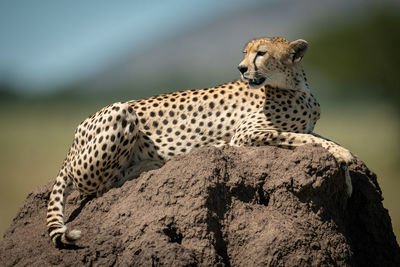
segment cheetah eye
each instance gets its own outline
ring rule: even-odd
[[[245,51],[241,51],[245,54],[248,53],[244,50]]]
[[[257,56],[263,56],[267,53],[264,51],[258,51],[257,54]]]

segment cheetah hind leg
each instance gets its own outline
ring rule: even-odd
[[[106,192],[112,188],[116,188],[120,187],[127,181],[138,178],[142,173],[162,167],[165,163],[163,161],[153,160],[142,160],[144,161],[137,162],[127,167],[123,170],[122,170],[120,174],[113,179],[108,180],[104,185],[102,189],[97,191],[97,197],[101,196]]]
[[[69,245],[74,245],[76,241],[81,237],[81,232],[77,230],[68,231],[64,221],[64,206],[65,200],[64,196],[65,188],[73,183],[76,188],[82,193],[88,195],[96,194],[97,189],[102,189],[102,185],[120,173],[119,168],[128,165],[130,158],[130,152],[135,143],[137,137],[138,127],[138,119],[133,109],[127,103],[116,103],[103,109],[79,125],[75,134],[75,140],[71,147],[63,166],[57,178],[51,193],[48,206],[47,219],[47,226],[49,235],[54,243],[58,246]],[[87,127],[94,121],[102,122],[98,128]],[[94,163],[91,166],[82,164],[87,158]],[[82,136],[84,132],[91,137]]]

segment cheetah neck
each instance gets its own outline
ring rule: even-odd
[[[272,79],[269,80],[265,85],[270,88],[275,88],[281,90],[285,90],[303,92],[309,93],[310,91],[308,86],[307,79],[305,73],[303,69],[299,64],[293,68],[288,68],[285,72],[274,74]]]
[[[294,90],[299,91],[297,90],[308,92],[310,92],[309,85],[308,86],[306,75],[304,69],[303,70],[302,66],[298,65],[294,73],[295,73],[294,78],[292,81]]]

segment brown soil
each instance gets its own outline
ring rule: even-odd
[[[46,266],[50,265],[71,266],[84,265],[115,266],[400,266],[400,249],[395,239],[387,210],[382,205],[382,195],[375,175],[360,161],[350,167],[354,191],[351,198],[347,197],[343,175],[332,156],[320,147],[307,145],[292,150],[270,147],[231,148],[201,148],[188,155],[171,160],[163,168],[142,174],[138,179],[126,183],[120,188],[112,189],[99,198],[81,199],[76,191],[67,198],[66,215],[68,227],[82,230],[83,236],[76,247],[57,249],[47,236],[45,223],[46,209],[51,183],[41,186],[29,194],[0,244],[0,266]]]

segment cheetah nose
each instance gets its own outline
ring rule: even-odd
[[[247,67],[243,65],[239,65],[238,68],[240,72],[240,73],[244,74],[248,69]]]

